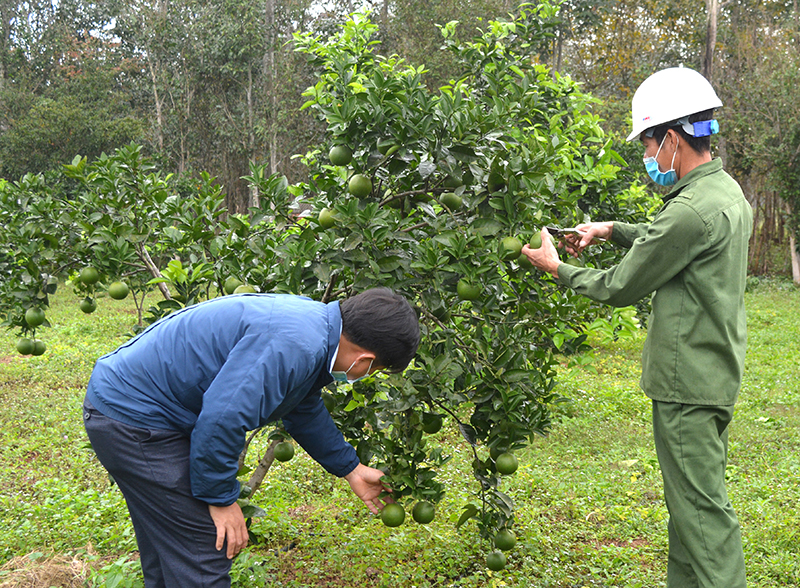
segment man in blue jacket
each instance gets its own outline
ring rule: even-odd
[[[331,474],[344,478],[374,514],[383,507],[381,471],[360,464],[352,446],[345,441],[322,403],[320,389],[335,380],[351,383],[378,370],[402,372],[412,360],[420,339],[417,315],[406,300],[388,289],[375,288],[343,301],[326,304],[298,296],[265,294],[225,296],[186,308],[155,323],[138,336],[98,360],[91,377],[84,404],[84,426],[100,461],[113,477],[125,497],[134,526],[147,588],[229,587],[231,559],[247,544],[248,534],[237,500],[241,488],[235,476],[246,433],[280,419],[293,438]]]

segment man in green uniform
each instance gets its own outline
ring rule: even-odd
[[[605,239],[630,250],[618,265],[602,270],[562,264],[545,228],[540,249],[522,248],[533,264],[586,297],[615,306],[627,306],[653,292],[651,316],[643,352],[641,387],[652,401],[655,444],[663,477],[669,521],[668,588],[744,588],[746,584],[740,525],[726,493],[725,476],[729,425],[741,383],[746,345],[744,298],[748,244],[752,228],[752,211],[738,184],[723,170],[721,161],[710,156],[710,136],[719,129],[712,110],[723,105],[707,80],[689,68],[670,68],[653,74],[639,86],[632,103],[633,130],[628,140],[639,139],[644,147],[644,163],[653,181],[671,188],[652,223],[635,225],[613,222],[586,223],[578,226],[579,233],[567,238],[566,249],[575,256],[596,239]]]

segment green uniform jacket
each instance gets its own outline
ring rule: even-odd
[[[647,337],[643,350],[641,387],[650,398],[657,401],[709,405],[731,405],[735,403],[741,384],[746,346],[746,323],[744,301],[749,238],[752,230],[752,211],[739,186],[722,168],[721,160],[717,159],[696,168],[677,182],[651,224],[613,223],[612,241],[631,249],[619,264],[607,270],[558,265],[559,281],[591,299],[614,306],[627,306],[654,292]]]

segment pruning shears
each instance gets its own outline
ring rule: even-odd
[[[551,226],[546,226],[547,231],[552,235],[558,236],[559,238],[563,238],[571,234],[579,235],[580,236],[586,233],[574,227],[562,228],[555,227]],[[601,242],[605,242],[607,240],[596,236],[593,241]]]

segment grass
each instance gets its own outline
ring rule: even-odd
[[[275,466],[253,500],[268,512],[252,526],[265,540],[238,558],[233,569],[234,586],[295,587],[501,587],[663,587],[666,573],[666,510],[650,426],[650,402],[637,387],[642,336],[598,348],[591,369],[563,367],[557,391],[571,400],[555,407],[556,421],[550,434],[520,453],[520,469],[502,488],[516,501],[518,542],[504,572],[487,572],[483,560],[489,548],[470,523],[456,531],[454,524],[473,489],[468,466],[470,454],[461,437],[448,426],[435,437],[455,456],[440,473],[449,491],[432,524],[424,527],[411,522],[388,530],[355,499],[344,482],[328,476],[301,451],[293,461]],[[131,303],[103,299],[92,316],[81,315],[73,295],[59,294],[48,316],[55,326],[42,334],[50,349],[40,359],[17,356],[11,333],[0,336],[0,397],[0,586],[141,586],[135,559],[135,542],[122,499],[86,446],[79,407],[94,359],[123,341],[135,317]],[[764,283],[747,294],[749,346],[744,383],[731,430],[727,488],[742,524],[750,588],[800,586],[800,372],[800,290],[783,283]]]

